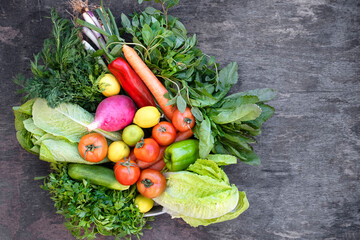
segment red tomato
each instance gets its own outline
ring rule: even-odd
[[[158,144],[163,146],[167,146],[174,142],[176,137],[176,131],[175,127],[169,122],[163,121],[153,127],[152,132],[152,137],[156,140]]]
[[[149,169],[157,170],[160,171],[167,165],[165,163],[162,158],[161,160],[150,166]]]
[[[172,123],[177,130],[181,132],[187,131],[188,130],[194,127],[195,123],[195,119],[192,113],[191,112],[190,108],[187,107],[184,113],[182,113],[177,109],[174,111],[172,119]]]
[[[134,149],[134,152],[136,159],[141,161],[148,162],[154,162],[157,158],[159,154],[160,150],[160,148],[158,144],[155,140],[151,138],[146,138],[148,139],[143,139],[137,143]]]
[[[160,161],[164,162],[163,161],[163,157],[166,147],[167,146],[161,146],[160,149],[159,154],[157,158],[154,162],[146,162],[138,160],[136,160],[137,165],[141,168],[139,169],[144,169],[149,168],[154,165],[155,165]],[[156,168],[155,170],[157,170]]]
[[[140,168],[136,165],[135,161],[126,158],[119,161],[115,164],[114,169],[115,176],[118,182],[123,185],[131,185],[135,183],[139,179],[140,173]]]
[[[166,187],[166,180],[162,173],[159,171],[151,169],[146,169],[141,172],[141,174],[139,179],[137,182],[137,188],[140,194],[141,194],[145,197],[150,198],[154,198],[160,195],[165,191]]]
[[[78,145],[78,149],[80,154],[86,161],[93,162],[99,162],[103,160],[106,156],[108,151],[108,147],[107,142],[104,136],[98,133],[92,133],[84,135],[81,139]]]

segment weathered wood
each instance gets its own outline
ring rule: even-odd
[[[276,109],[276,113],[266,124],[255,148],[262,160],[261,166],[253,167],[240,163],[236,166],[225,168],[232,182],[247,193],[251,207],[237,219],[205,227],[193,228],[178,219],[171,220],[168,215],[156,216],[156,221],[151,223],[154,229],[144,231],[144,239],[360,239],[360,196],[359,173],[360,147],[360,78],[359,50],[360,10],[358,1],[302,0],[287,1],[205,0],[197,1],[183,0],[170,13],[180,18],[190,33],[197,33],[200,48],[209,55],[214,55],[223,65],[231,61],[238,61],[240,81],[232,90],[233,92],[257,88],[270,87],[278,90],[279,94],[271,103]],[[3,139],[1,143],[0,208],[0,239],[73,239],[62,224],[64,219],[56,213],[48,194],[38,187],[42,181],[33,181],[34,177],[47,175],[49,164],[22,150],[15,137],[14,120],[10,107],[19,104],[20,98],[13,93],[17,88],[11,80],[18,73],[30,74],[29,61],[34,53],[41,49],[43,40],[50,35],[51,23],[46,17],[53,6],[65,16],[66,1],[35,0],[19,1],[0,1],[0,32],[1,110],[1,130]],[[139,6],[135,0],[112,1],[108,0],[106,4],[117,14],[141,10],[148,6],[158,6],[147,2]]]

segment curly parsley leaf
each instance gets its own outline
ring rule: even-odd
[[[67,164],[52,164],[53,172],[45,179],[44,184],[40,187],[50,192],[53,201],[58,213],[62,214],[66,219],[65,225],[77,239],[95,239],[98,234],[109,236],[114,236],[118,239],[125,237],[130,238],[132,234],[138,236],[142,235],[142,229],[150,228],[145,222],[154,220],[151,218],[143,218],[144,214],[139,212],[133,201],[136,193],[136,186],[124,191],[114,190],[92,184],[85,180],[81,182],[74,181],[68,176],[67,169]]]

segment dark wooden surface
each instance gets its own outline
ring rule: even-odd
[[[359,44],[360,12],[359,1],[303,0],[288,1],[284,0],[181,0],[180,5],[169,12],[180,18],[190,33],[197,33],[200,48],[209,55],[214,55],[223,65],[231,61],[238,61],[240,81],[231,91],[239,91],[257,88],[270,87],[278,90],[278,97],[270,103],[276,108],[276,113],[266,124],[255,148],[263,161],[260,167],[252,167],[241,163],[226,170],[232,182],[247,193],[251,207],[237,219],[205,227],[193,228],[178,219],[173,220],[167,215],[159,216],[151,224],[154,229],[144,231],[144,239],[337,239],[360,239],[360,187],[359,182],[360,138],[360,85]],[[65,17],[66,1],[36,0],[0,0],[0,27],[1,129],[0,218],[0,240],[25,239],[30,240],[73,239],[63,225],[64,218],[58,215],[48,194],[38,187],[42,182],[32,180],[37,176],[45,176],[49,170],[49,165],[23,150],[16,141],[11,107],[20,103],[20,98],[15,93],[16,88],[11,79],[18,73],[29,74],[29,61],[34,53],[40,50],[44,39],[50,35],[51,25],[47,17],[53,6]],[[149,3],[139,6],[135,0],[108,0],[104,3],[111,8],[116,15],[144,9]]]

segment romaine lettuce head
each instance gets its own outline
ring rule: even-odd
[[[206,226],[213,223],[220,222],[233,219],[237,217],[250,206],[246,198],[245,192],[239,192],[235,185],[230,185],[228,177],[222,169],[212,160],[198,159],[196,162],[188,167],[187,171],[173,172],[166,173],[167,183],[167,187],[164,193],[153,200],[163,206],[165,211],[170,214],[173,218],[181,218],[190,225],[194,227],[201,225]]]
[[[239,196],[238,190],[235,185],[231,186],[225,182],[217,180],[208,176],[203,176],[193,173],[184,171],[167,174],[167,187],[165,192],[158,197],[154,199],[157,203],[161,205],[174,217],[178,217],[185,216],[194,218],[211,219],[219,217],[233,210],[236,206],[238,202]]]

